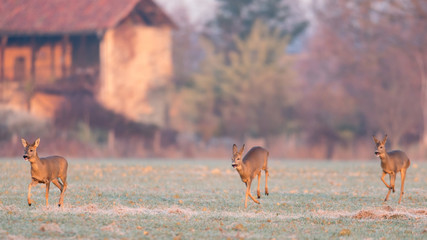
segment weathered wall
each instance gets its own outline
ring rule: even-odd
[[[56,111],[63,102],[63,98],[58,96],[38,93],[33,96],[29,101],[28,97],[32,91],[28,84],[31,79],[31,46],[9,46],[5,49],[4,64],[4,81],[0,83],[1,85],[0,91],[1,105],[8,108],[19,110],[27,111],[30,103],[31,107],[30,112],[36,116],[47,119],[52,119]],[[37,52],[35,64],[35,84],[41,84],[50,83],[56,79],[63,76],[62,69],[62,62],[64,59],[66,68],[69,70],[72,64],[71,53],[71,44],[67,45],[66,50],[65,59],[63,56],[62,44],[59,43],[54,45],[53,51],[54,57],[54,69],[53,74],[51,65],[52,61],[52,49],[50,45],[43,45]],[[20,57],[24,59],[24,70],[20,72],[22,79],[16,80],[15,76],[15,60]]]
[[[51,70],[51,58],[52,50],[50,45],[45,45],[40,48],[37,53],[35,65],[36,83],[45,83],[51,81],[59,77],[63,77],[62,72],[62,61],[63,57],[62,50],[62,43],[58,43],[54,45],[53,54],[54,52],[54,78]],[[15,65],[15,60],[19,57],[23,57],[25,60],[25,72],[22,74],[25,75],[24,80],[30,80],[31,64],[31,48],[28,46],[8,46],[5,50],[4,61],[5,77],[6,81],[13,81],[15,78],[15,73],[14,69]],[[66,54],[64,59],[66,68],[70,69],[72,64],[71,55],[71,46],[69,43],[66,48]]]
[[[165,119],[166,89],[172,74],[172,58],[171,29],[138,25],[125,24],[117,28],[109,30],[105,33],[100,46],[100,63],[101,67],[100,80],[100,88],[98,94],[99,101],[106,107],[131,119],[147,123],[153,123],[162,126]]]

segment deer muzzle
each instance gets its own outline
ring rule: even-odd
[[[377,151],[375,151],[375,154],[378,158],[380,155],[381,154]]]
[[[24,160],[28,161],[29,158],[28,155],[23,155]]]
[[[234,163],[232,165],[233,168],[236,168],[238,165]]]

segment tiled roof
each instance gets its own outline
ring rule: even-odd
[[[141,22],[150,25],[163,25],[175,27],[174,23],[167,16],[152,0],[0,0],[0,34],[11,35],[50,34],[76,33],[95,32],[100,31],[117,26],[121,21],[135,11],[136,15],[140,16]]]

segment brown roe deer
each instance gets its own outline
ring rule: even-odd
[[[32,203],[31,196],[31,188],[39,183],[46,183],[46,206],[48,206],[48,199],[50,184],[51,182],[59,188],[61,192],[58,206],[61,207],[63,204],[64,193],[67,187],[67,173],[68,163],[66,159],[62,157],[58,156],[51,156],[43,158],[39,158],[37,152],[37,148],[40,142],[39,137],[33,144],[29,144],[25,139],[21,139],[23,145],[25,149],[25,154],[24,152],[23,158],[31,163],[31,175],[32,181],[28,187],[28,193],[27,200],[30,207]],[[61,179],[62,183],[58,180]]]
[[[376,145],[375,155],[381,159],[381,166],[383,170],[382,174],[381,179],[386,186],[389,190],[384,201],[388,200],[391,190],[395,191],[395,183],[396,175],[399,171],[401,174],[401,191],[398,203],[400,204],[402,197],[404,193],[404,184],[405,180],[406,172],[410,165],[410,160],[404,152],[399,150],[395,150],[388,153],[385,148],[385,144],[387,139],[387,135],[385,135],[384,139],[380,142],[374,135],[373,138]],[[390,185],[387,184],[384,178],[388,173],[390,177]]]
[[[237,146],[233,143],[233,148],[232,167],[236,169],[240,176],[242,181],[246,184],[245,204],[245,208],[247,208],[247,204],[248,196],[256,203],[260,204],[260,202],[253,197],[250,192],[251,185],[252,181],[257,174],[258,180],[257,195],[259,199],[261,197],[260,192],[260,188],[261,170],[265,170],[265,195],[268,195],[268,188],[267,184],[268,180],[268,165],[267,167],[269,152],[261,147],[255,147],[251,148],[247,154],[242,158],[243,153],[245,145],[244,144],[239,152]]]

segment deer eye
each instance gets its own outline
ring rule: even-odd
[[[33,150],[30,150],[30,152],[33,152]]]

